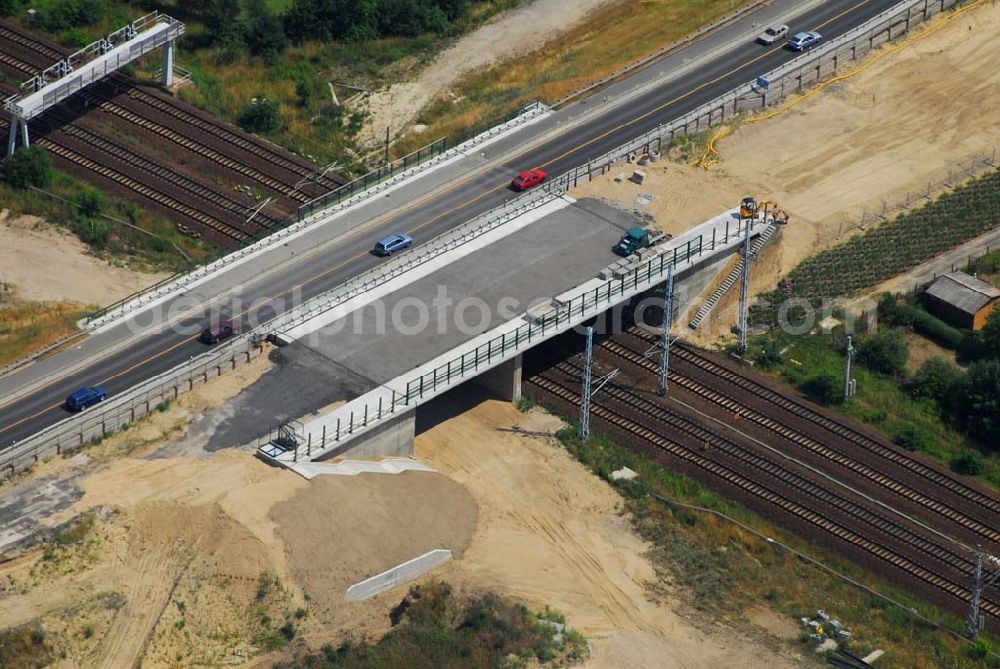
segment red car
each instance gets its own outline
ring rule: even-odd
[[[204,343],[213,344],[230,337],[240,332],[239,324],[229,320],[222,320],[216,324],[204,329],[201,334],[201,339]]]
[[[548,175],[545,171],[536,168],[531,170],[521,172],[511,181],[511,186],[514,190],[523,191],[537,185],[547,179]]]

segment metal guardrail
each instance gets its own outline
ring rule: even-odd
[[[699,131],[704,124],[705,129],[714,125],[713,118],[721,121],[738,113],[741,100],[747,95],[755,92],[758,78],[732,90],[702,105],[678,119],[659,126],[603,155],[548,181],[548,188],[564,192],[575,186],[582,177],[590,178],[596,169],[603,170],[632,155],[662,149],[665,140],[668,142],[687,132],[692,127]],[[923,19],[954,5],[959,0],[912,0],[896,5],[841,36],[805,53],[759,77],[773,84],[785,77],[816,67],[831,55],[844,48],[856,48],[856,42],[862,38],[870,45],[875,36],[891,28],[893,23],[906,17],[908,29],[910,19],[916,19],[911,12],[916,8],[922,8],[919,18]]]
[[[355,195],[356,190],[364,191],[373,186],[393,177],[399,172],[404,172],[418,165],[439,155],[447,150],[447,136],[434,141],[416,151],[394,160],[378,168],[300,206],[297,211],[296,220],[301,220],[315,212],[336,204]]]
[[[703,118],[708,117],[708,126],[712,126],[713,110],[724,109],[731,105],[735,114],[740,98],[754,90],[753,84],[747,83],[685,115],[681,118],[668,124],[663,124],[597,159],[548,181],[544,191],[550,194],[565,193],[581,176],[591,177],[595,166],[602,170],[640,150],[648,151],[655,144],[658,149],[662,147],[662,140],[669,134],[672,140],[681,128],[686,132],[692,124],[698,129]],[[905,15],[909,29],[912,9],[920,7],[924,8],[919,18],[924,19],[955,4],[958,0],[913,0],[896,6],[840,37],[764,75],[774,81],[782,76],[803,71],[838,49],[850,46],[864,35],[870,46],[875,35],[891,27],[891,22],[896,21]],[[299,229],[297,225],[287,227],[256,244],[229,255],[188,275],[199,278],[214,270],[223,263],[257,250],[261,244],[271,243]],[[490,341],[483,360],[481,352],[478,348],[471,361],[464,359],[459,361],[459,369],[464,374],[470,364],[475,368],[495,357]],[[73,418],[68,419],[30,438],[31,443],[42,444],[56,427],[68,425]],[[411,396],[412,389],[409,384],[402,403],[396,397],[391,404],[390,412],[394,412],[397,406],[405,407]],[[510,344],[506,339],[499,343],[499,351],[505,350]],[[3,450],[0,454],[0,471],[5,467],[3,456],[8,452]],[[539,327],[528,323],[525,336],[531,336],[533,327]],[[890,23],[875,33],[875,28],[884,21]],[[188,364],[204,364],[201,356]],[[352,199],[368,197],[372,189]],[[184,374],[185,365],[173,371]],[[584,301],[578,309],[586,309],[588,302]],[[148,384],[142,384],[136,388],[145,388]],[[518,198],[515,202],[515,207],[522,200]],[[336,206],[349,206],[346,202]],[[365,425],[368,420],[366,407]],[[431,385],[436,382],[432,376]],[[595,295],[593,299],[598,299],[600,295]],[[719,118],[725,118],[724,112]],[[559,318],[560,311],[554,317]],[[459,150],[461,146],[450,151]],[[23,444],[14,448],[22,448]],[[302,220],[299,225],[307,222]],[[379,414],[383,413],[380,406]],[[381,188],[377,185],[374,190]]]
[[[662,48],[643,56],[596,81],[585,85],[577,89],[550,105],[554,109],[558,109],[581,96],[611,83],[631,73],[686,47],[691,44],[755,11],[768,4],[771,0],[756,0],[745,4],[733,11],[721,17],[711,24],[705,25]]]
[[[407,178],[435,164],[465,151],[487,140],[548,110],[547,106],[538,101],[533,101],[518,110],[508,118],[447,150],[448,138],[442,138],[422,149],[418,150],[414,164],[402,168],[397,173],[392,163],[388,166],[372,172],[327,194],[302,205],[294,218],[295,221],[300,221],[309,216],[321,213],[327,208],[335,206],[351,198],[355,189],[352,184],[361,180],[366,190],[362,191],[362,197],[366,197],[372,188],[385,187]],[[402,161],[415,155],[411,154],[394,162]],[[424,149],[431,149],[427,154],[420,155]],[[440,143],[436,153],[433,148]]]
[[[566,329],[567,324],[599,314],[620,301],[622,296],[646,289],[665,277],[670,266],[697,259],[704,254],[743,238],[747,227],[737,224],[732,230],[726,229],[725,235],[708,239],[700,235],[684,245],[632,266],[623,277],[609,279],[602,285],[574,297],[540,318],[529,320],[512,331],[496,336],[472,350],[434,368],[407,382],[404,393],[385,387],[371,394],[379,396],[336,422],[329,431],[324,429],[322,435],[301,435],[309,442],[309,449],[323,450],[350,438],[385,418],[409,410],[422,399],[484,370],[534,341],[552,336]],[[751,231],[767,224],[767,220],[750,221]]]
[[[352,411],[345,427],[338,421],[334,443],[388,414],[408,409],[412,400],[472,371],[488,366],[496,359],[537,335],[545,333],[549,320],[553,320],[553,326],[570,317],[575,308],[581,314],[601,303],[599,288],[595,293],[582,295],[578,304],[574,301],[561,307],[539,324],[528,323],[519,327],[513,335],[505,334],[478,347],[474,350],[407,383],[406,393],[392,392],[388,404],[382,396],[370,412],[367,404],[357,421]],[[700,128],[702,120],[707,118],[706,127],[711,127],[716,110],[723,110],[717,115],[721,121],[726,117],[725,109],[731,109],[729,116],[737,114],[741,98],[755,91],[755,81],[737,87],[668,124],[663,124],[601,156],[549,180],[543,188],[552,195],[565,193],[583,177],[590,178],[596,169],[603,171],[616,163],[642,151],[662,148],[663,140],[686,133],[690,127]],[[870,48],[876,35],[891,29],[893,23],[905,18],[909,29],[913,8],[923,8],[919,18],[924,19],[955,4],[957,0],[913,0],[895,6],[842,36],[767,73],[764,78],[772,82],[818,65],[832,53],[845,47],[857,48],[856,42],[863,37]],[[652,276],[652,265],[657,262],[660,274],[668,263],[662,256],[645,264],[646,281]],[[631,277],[620,279],[618,295],[622,294],[628,280],[638,283],[643,270],[638,267]],[[672,262],[682,262],[693,255],[689,244],[684,258],[678,258],[676,248]],[[610,301],[615,295],[606,291],[603,303]],[[716,242],[713,238],[710,248],[715,249]],[[696,254],[703,252],[700,243]],[[612,291],[608,282],[604,290]]]
[[[160,403],[174,399],[182,393],[252,359],[262,351],[262,336],[252,333],[234,339],[103,402],[82,412],[70,416],[9,447],[0,450],[0,479],[27,468],[44,458],[70,451],[128,426],[155,409]]]
[[[188,272],[179,272],[97,311],[86,317],[85,327],[89,330],[102,324],[109,316],[116,317],[116,310],[126,312],[141,308],[171,292],[184,287],[217,271],[226,265],[277,243],[291,235],[319,222],[317,217],[329,215],[353,206],[418,173],[438,163],[485,141],[546,111],[545,105],[535,102],[522,109],[520,114],[507,122],[450,149],[377,184],[356,195],[301,219],[291,219],[288,225],[219,258]],[[133,308],[125,308],[134,303]]]
[[[86,334],[81,331],[76,331],[71,334],[61,338],[39,350],[33,352],[9,363],[0,368],[0,378],[23,366],[40,358],[57,349],[62,347]]]
[[[339,287],[309,300],[291,314],[274,319],[261,327],[271,333],[281,333],[332,309],[358,295],[364,293],[397,277],[522,215],[551,201],[556,198],[543,191],[538,191],[524,195],[501,207],[496,208],[409,251],[350,279]]]

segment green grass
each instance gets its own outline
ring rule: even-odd
[[[460,100],[441,99],[433,103],[420,114],[419,121],[429,126],[425,132],[402,139],[395,150],[401,155],[415,149],[422,138],[446,136],[457,138],[493,123],[527,103],[536,99],[551,103],[690,33],[743,4],[743,0],[664,0],[657,2],[625,0],[595,11],[587,20],[513,65],[504,63],[468,75],[451,88]]]
[[[691,479],[675,473],[646,457],[617,445],[598,433],[586,441],[578,440],[574,426],[559,432],[560,441],[577,459],[619,491],[639,533],[654,546],[651,553],[660,584],[652,589],[676,601],[678,597],[707,620],[724,620],[726,625],[739,627],[747,610],[764,605],[796,624],[800,618],[823,608],[843,622],[853,635],[848,647],[861,655],[879,647],[887,653],[877,664],[884,669],[950,669],[1000,666],[995,658],[978,659],[968,644],[917,619],[884,600],[814,567],[777,545],[761,539],[716,516],[658,500],[656,496],[715,510],[807,555],[922,614],[938,625],[959,632],[964,628],[960,620],[864,572],[831,551],[822,550],[764,521],[748,510],[713,493]],[[824,666],[806,638],[795,642],[809,666]],[[609,473],[626,465],[640,475],[632,481],[612,481]]]
[[[96,254],[110,260],[125,257],[134,269],[149,271],[177,271],[189,267],[188,261],[174,247],[178,247],[194,261],[204,259],[216,251],[216,247],[207,242],[193,239],[180,233],[172,221],[163,216],[156,215],[127,200],[109,197],[105,198],[104,213],[149,232],[153,237],[135,231],[126,226],[98,215],[90,218],[82,214],[74,203],[80,202],[93,188],[80,179],[58,170],[53,170],[52,182],[44,189],[55,197],[30,189],[17,189],[0,180],[0,200],[13,216],[32,215],[44,218],[47,222],[67,228],[91,246]],[[89,238],[90,226],[95,225],[109,227],[108,239],[98,244],[92,243]]]
[[[950,459],[968,447],[965,438],[942,420],[935,401],[925,398],[915,398],[906,392],[901,379],[884,376],[873,372],[856,362],[852,368],[852,375],[857,381],[857,394],[845,403],[830,408],[863,422],[890,440],[894,439],[905,426],[915,426],[931,436],[930,445],[923,453],[947,466]],[[827,374],[843,379],[843,335],[806,334],[795,336],[775,330],[750,340],[751,357],[758,357],[767,340],[775,341],[780,349],[785,350],[784,361],[771,370],[762,372],[802,390],[810,378],[818,374]],[[984,452],[986,470],[976,478],[994,488],[1000,489],[1000,455]]]

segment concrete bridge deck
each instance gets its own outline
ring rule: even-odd
[[[365,375],[367,383],[358,396],[323,414],[295,425],[294,431],[300,446],[297,452],[261,451],[262,457],[287,466],[349,454],[358,457],[406,454],[412,449],[415,409],[419,405],[468,380],[477,379],[501,395],[513,399],[519,392],[520,353],[663,283],[672,262],[680,285],[689,280],[701,287],[743,242],[743,229],[736,210],[728,211],[626,263],[610,253],[610,246],[622,228],[633,224],[618,211],[597,202],[581,202],[549,214],[511,237],[499,248],[487,247],[411,285],[393,304],[410,298],[429,304],[442,280],[457,280],[460,294],[497,302],[513,289],[520,293],[520,310],[505,317],[498,311],[476,331],[437,333],[433,318],[421,332],[350,333],[342,340],[318,338],[318,348],[346,370]],[[752,224],[751,237],[765,228],[764,220]],[[502,268],[503,278],[483,270]],[[598,271],[614,262],[613,271]],[[361,318],[362,326],[374,324]],[[563,246],[551,240],[566,240]]]

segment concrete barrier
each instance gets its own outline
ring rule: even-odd
[[[449,549],[435,549],[422,555],[349,587],[346,592],[347,601],[361,601],[416,579],[451,559],[453,554]]]
[[[73,451],[89,443],[93,443],[129,426],[184,393],[254,359],[264,351],[259,337],[251,336],[242,337],[147,381],[84,411],[73,414],[0,452],[0,480],[25,470],[45,459]]]

